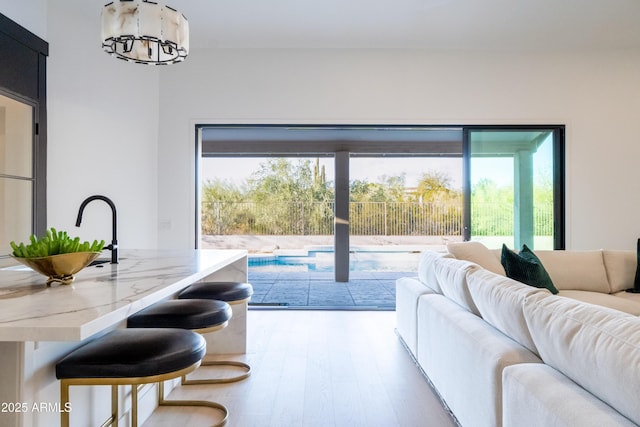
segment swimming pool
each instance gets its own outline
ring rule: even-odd
[[[295,255],[250,255],[248,261],[249,272],[334,272],[334,253],[330,251],[310,251],[305,254]],[[397,271],[408,272],[417,271],[417,268],[420,252],[376,251],[351,251],[350,256],[350,271],[358,271],[362,272],[371,271]]]

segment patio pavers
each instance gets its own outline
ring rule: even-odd
[[[395,282],[397,278],[416,275],[416,272],[350,272],[350,282],[336,282],[333,277],[333,272],[253,272],[249,269],[249,282],[254,286],[254,294],[249,306],[258,307],[269,307],[276,308],[281,307],[307,309],[320,309],[331,308],[360,310],[364,309],[395,310]]]

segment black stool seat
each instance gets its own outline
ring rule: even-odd
[[[159,329],[123,329],[115,330],[102,337],[88,343],[69,354],[56,365],[56,377],[60,379],[81,378],[121,378],[154,376],[179,371],[197,363],[203,358],[206,352],[206,342],[201,335],[191,331],[182,329]]]
[[[224,324],[232,317],[232,311],[230,307],[226,302],[207,299],[186,299],[184,300],[169,300],[151,306],[136,313],[128,318],[127,325],[130,328],[175,328],[195,330],[209,328]]]
[[[245,300],[251,297],[253,293],[252,285],[248,283],[238,282],[198,282],[189,286],[177,296],[181,299],[212,299],[230,302]]]

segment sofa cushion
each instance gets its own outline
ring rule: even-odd
[[[506,335],[534,353],[538,354],[524,317],[523,310],[524,301],[528,296],[540,293],[551,296],[550,292],[546,289],[536,288],[496,274],[485,270],[478,270],[468,275],[467,280],[469,291],[475,304],[484,320]]]
[[[564,290],[559,292],[559,296],[561,296],[588,303],[597,305],[613,309],[637,316],[640,316],[640,300],[636,300],[636,301],[615,295],[606,294],[598,292],[583,291],[577,290]]]
[[[602,250],[586,251],[539,250],[535,253],[545,267],[555,286],[559,290],[565,290],[569,289],[608,293],[610,289],[603,261]]]
[[[473,241],[467,242],[456,242],[447,244],[447,249],[455,258],[470,261],[477,264],[486,269],[500,275],[505,276],[506,274],[504,269],[500,262],[499,258],[494,251],[489,250],[486,246],[479,242]]]
[[[468,261],[451,258],[439,258],[434,264],[436,277],[444,295],[469,311],[479,316],[480,314],[469,292],[467,284],[467,276],[468,272],[481,269],[478,265]]]
[[[621,291],[614,294],[615,297],[629,301],[640,305],[640,294],[638,293],[630,293],[625,291]]]
[[[451,254],[444,252],[440,252],[427,250],[422,253],[419,259],[418,266],[418,277],[421,282],[436,292],[442,294],[442,291],[435,276],[434,261],[439,258],[452,258]]]
[[[507,248],[503,243],[501,257],[501,262],[508,277],[528,285],[540,288],[547,288],[552,294],[557,294],[558,292],[543,265],[536,255],[525,245],[519,253],[516,253]]]
[[[635,251],[614,250],[602,250],[603,260],[610,288],[610,292],[614,293],[625,290],[634,286],[634,280],[638,263],[637,256]]]
[[[581,302],[558,296],[551,298],[534,295],[525,300],[524,314],[534,342],[544,362],[564,374],[576,383],[636,423],[640,423],[640,406],[638,402],[640,391],[640,319],[622,312]]]

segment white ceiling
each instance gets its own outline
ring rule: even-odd
[[[153,0],[165,3],[183,13],[189,19],[191,48],[412,48],[498,51],[503,50],[560,51],[640,48],[640,0]],[[62,5],[99,22],[102,6],[111,0],[48,0],[51,7]]]
[[[181,11],[190,22],[192,48],[410,48],[484,50],[531,50],[542,51],[640,48],[640,0],[166,0],[167,4]]]

